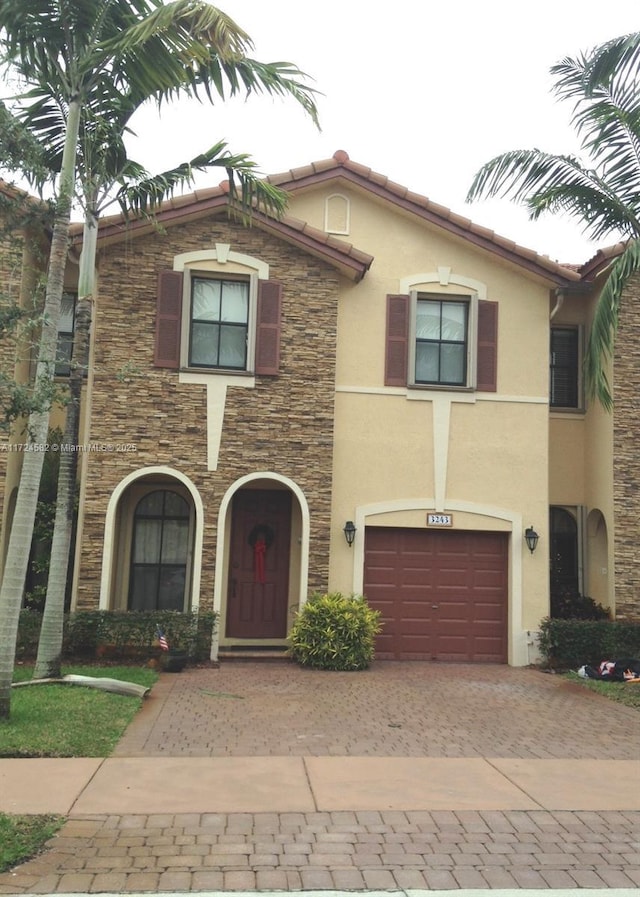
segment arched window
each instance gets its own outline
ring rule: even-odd
[[[145,495],[137,504],[134,517],[128,608],[134,611],[165,610],[184,611],[190,520],[189,506],[186,500],[176,493],[168,490],[157,490]]]
[[[551,507],[550,513],[551,550],[550,561],[550,587],[551,595],[577,595],[579,591],[578,529],[576,520],[567,510],[557,507]]]

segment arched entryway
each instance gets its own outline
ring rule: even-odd
[[[109,505],[105,527],[105,543],[101,598],[101,607],[112,610],[131,611],[171,610],[183,612],[197,609],[198,603],[193,597],[197,595],[200,579],[196,548],[201,539],[201,504],[188,479],[171,473],[167,468],[157,468],[139,472],[121,483],[112,496]]]
[[[216,646],[212,655],[215,659],[218,648],[285,646],[288,632],[295,613],[307,596],[309,537],[309,510],[304,494],[294,481],[275,473],[265,472],[246,475],[231,486],[222,500],[219,514],[214,595],[214,608],[220,615]]]

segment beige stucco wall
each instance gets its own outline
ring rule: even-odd
[[[613,453],[613,416],[596,401],[584,396],[584,408],[575,412],[551,412],[549,423],[550,504],[564,507],[576,516],[580,525],[581,549],[584,553],[584,568],[583,593],[607,607],[614,608],[615,598],[614,556]],[[570,325],[581,327],[585,342],[598,293],[595,289],[568,295],[552,323],[557,326]]]
[[[339,311],[333,513],[330,584],[345,591],[362,589],[363,524],[426,527],[426,510],[451,511],[454,528],[512,532],[510,559],[510,662],[529,662],[528,630],[534,630],[548,610],[548,359],[550,284],[538,282],[497,257],[352,190],[340,190],[350,203],[350,233],[343,237],[376,258],[361,284],[342,286]],[[439,293],[470,294],[499,303],[498,386],[496,394],[468,391],[390,388],[384,387],[384,349],[387,294],[409,292],[406,285]],[[326,196],[335,191],[328,187],[293,198],[292,213],[321,227]],[[541,537],[537,552],[531,557],[522,538],[523,529],[533,523]],[[341,529],[348,518],[360,523],[353,550],[347,548]]]

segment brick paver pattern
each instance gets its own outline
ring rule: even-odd
[[[106,817],[75,817],[66,823],[51,851],[0,877],[0,894],[233,890],[357,889],[568,888],[640,887],[639,847],[640,813],[516,811],[512,812],[390,812],[369,812],[226,814]]]
[[[246,890],[298,890],[521,888],[640,888],[640,812],[555,812],[541,811],[247,813],[71,817],[42,855],[0,876],[0,894]],[[602,758],[602,776],[607,776],[606,760],[638,757],[638,713],[559,678],[530,669],[420,663],[378,663],[360,674],[315,672],[284,663],[225,663],[218,668],[190,669],[178,675],[164,675],[116,749],[115,756],[386,756],[560,758]]]
[[[358,674],[307,670],[290,663],[257,663],[225,662],[218,668],[193,669],[161,679],[165,697],[160,715],[142,714],[119,744],[115,756],[381,756],[460,757],[629,759],[638,739],[638,712],[586,690],[582,685],[533,669],[488,665],[378,662]]]

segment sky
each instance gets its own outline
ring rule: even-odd
[[[490,0],[395,0],[388,4],[335,0],[309,3],[299,0],[218,0],[218,5],[252,36],[256,58],[262,61],[288,60],[313,77],[319,96],[321,132],[317,131],[297,103],[263,97],[214,107],[185,103],[162,113],[161,123],[153,109],[133,121],[139,138],[130,141],[130,154],[154,171],[166,169],[224,138],[233,152],[249,152],[264,173],[272,174],[331,157],[338,148],[346,151],[350,158],[510,239],[562,262],[585,262],[599,246],[587,241],[576,223],[547,216],[536,223],[529,222],[524,210],[505,199],[466,204],[465,197],[476,170],[504,150],[537,148],[556,153],[579,153],[579,145],[570,123],[571,104],[558,102],[551,94],[550,66],[566,56],[575,56],[611,38],[640,29],[640,6],[636,0],[542,0],[529,4]],[[198,179],[198,184],[217,184],[223,179],[214,172]]]
[[[464,202],[475,172],[488,160],[507,150],[537,148],[556,153],[579,153],[579,145],[570,123],[571,106],[552,97],[549,67],[566,56],[574,56],[616,36],[640,29],[639,0],[538,0],[528,5],[505,0],[401,0],[375,5],[364,0],[217,0],[217,4],[251,35],[259,61],[288,60],[310,75],[318,92],[321,132],[294,101],[264,97],[211,105],[185,101],[164,106],[159,119],[156,109],[142,110],[132,122],[137,135],[128,140],[129,155],[154,173],[169,169],[225,138],[231,151],[249,153],[264,174],[277,173],[330,157],[339,149],[347,151],[351,159],[527,247],[562,262],[585,262],[599,246],[587,241],[577,223],[548,216],[532,224],[523,210],[507,200]],[[216,171],[198,177],[196,186],[215,185],[225,177]]]

